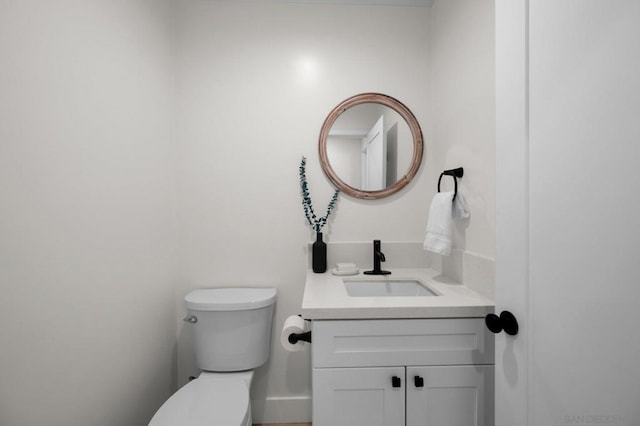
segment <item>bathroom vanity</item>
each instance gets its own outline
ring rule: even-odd
[[[464,286],[448,280],[430,268],[417,269],[393,269],[391,275],[374,277],[361,275],[346,277],[308,272],[302,306],[302,316],[312,321],[312,336],[313,426],[361,425],[408,426],[493,426],[493,377],[494,351],[493,334],[485,328],[484,317],[495,309],[492,301]]]

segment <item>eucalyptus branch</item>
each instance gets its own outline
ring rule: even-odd
[[[329,216],[335,207],[340,190],[336,189],[327,207],[326,213],[323,217],[318,218],[314,211],[306,177],[306,158],[303,156],[300,164],[299,171],[301,191],[303,211],[304,211],[307,221],[315,232],[321,232],[322,228],[326,225]]]

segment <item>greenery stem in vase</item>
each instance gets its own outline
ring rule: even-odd
[[[306,159],[303,155],[299,169],[300,182],[302,199],[302,204],[306,219],[309,224],[316,233],[320,233],[325,225],[330,214],[335,207],[340,190],[336,189],[327,207],[326,214],[318,218],[314,211],[306,177]]]

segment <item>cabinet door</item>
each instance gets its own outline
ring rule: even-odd
[[[493,426],[493,380],[494,370],[493,365],[486,365],[474,366],[463,366],[407,367],[407,426]]]
[[[397,426],[405,424],[405,367],[388,367],[386,368],[325,368],[313,370],[313,426]]]

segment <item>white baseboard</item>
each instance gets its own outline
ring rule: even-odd
[[[251,401],[252,415],[253,423],[296,423],[311,422],[312,410],[312,401],[311,396],[292,396],[288,397],[270,397],[265,400],[257,400]]]

